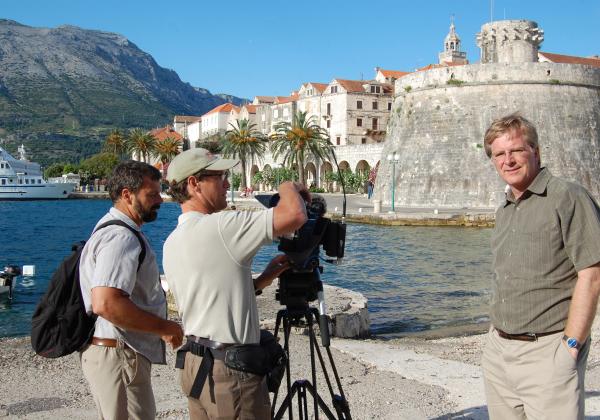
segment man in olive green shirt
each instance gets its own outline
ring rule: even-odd
[[[590,329],[595,316],[600,287],[600,208],[587,191],[580,185],[554,177],[547,168],[542,168],[536,128],[528,121],[516,113],[493,122],[485,134],[484,147],[499,175],[509,186],[505,202],[497,209],[495,229],[492,236],[493,266],[494,273],[491,308],[491,326],[482,360],[488,408],[491,419],[536,419],[541,418],[584,419],[584,375],[590,344]]]

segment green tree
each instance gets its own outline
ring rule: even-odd
[[[239,159],[241,164],[242,178],[242,189],[246,189],[248,185],[246,177],[246,166],[247,162],[253,163],[256,158],[260,158],[264,155],[266,148],[266,143],[267,139],[256,129],[256,125],[252,123],[247,119],[237,119],[235,125],[231,123],[229,124],[231,128],[226,132],[223,144],[222,153],[225,157],[231,157]]]
[[[155,137],[139,128],[135,128],[130,131],[127,140],[127,151],[138,156],[142,162],[149,163],[151,156],[155,154],[155,149],[157,141]]]
[[[64,169],[64,164],[60,163],[56,163],[49,166],[49,167],[44,170],[44,174],[45,178],[53,178],[62,176]]]
[[[88,180],[91,179],[103,179],[108,177],[111,173],[114,167],[119,163],[119,159],[114,153],[104,152],[92,156],[89,158],[81,162],[80,167],[80,173],[84,179]]]
[[[219,133],[209,136],[197,142],[197,147],[203,148],[208,150],[214,154],[219,154],[221,153],[224,141],[224,135]]]
[[[332,154],[333,146],[330,141],[327,132],[316,123],[313,117],[307,119],[307,113],[300,111],[293,115],[293,122],[280,122],[275,125],[275,134],[270,148],[276,161],[281,155],[284,164],[290,167],[296,165],[298,170],[298,178],[301,183],[305,185],[305,175],[304,171],[305,161],[310,157],[319,158],[325,160],[329,160]]]
[[[154,153],[159,159],[162,165],[163,173],[163,179],[166,175],[165,167],[179,152],[180,143],[176,138],[168,137],[163,140],[156,142]]]
[[[65,164],[63,170],[63,174],[72,173],[77,173],[79,169],[79,166],[75,164],[70,163],[66,163],[68,164]]]
[[[114,154],[120,157],[124,155],[127,151],[127,140],[123,134],[117,129],[113,129],[107,136],[105,140],[103,148],[105,152],[109,152]]]

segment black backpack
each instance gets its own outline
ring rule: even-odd
[[[32,318],[31,341],[33,349],[38,355],[49,358],[57,358],[70,354],[83,348],[92,338],[97,314],[87,315],[80,286],[79,263],[85,240],[73,245],[71,255],[65,258],[53,274],[46,292],[38,304]],[[127,228],[135,234],[141,244],[141,250],[138,261],[138,272],[146,254],[146,248],[140,233],[124,222],[119,220],[111,220],[100,225],[92,234],[110,225],[119,225]]]

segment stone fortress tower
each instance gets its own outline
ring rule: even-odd
[[[466,65],[448,64],[424,71],[417,71],[395,81],[395,94],[375,190],[375,197],[387,206],[391,206],[392,164],[385,158],[392,153],[398,153],[400,159],[395,168],[395,203],[399,206],[450,208],[496,208],[503,200],[505,186],[497,175],[483,148],[483,135],[493,119],[518,111],[537,126],[540,141],[542,165],[548,167],[553,174],[582,183],[596,198],[600,200],[600,66],[538,61],[538,52],[544,34],[535,22],[523,20],[507,20],[484,24],[476,38],[481,51],[481,63]],[[453,24],[449,36],[454,32]]]

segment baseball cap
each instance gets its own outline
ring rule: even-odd
[[[166,179],[169,183],[173,182],[177,183],[202,170],[209,170],[213,171],[226,170],[230,169],[238,164],[240,160],[230,159],[223,159],[202,148],[195,148],[184,151],[175,157],[168,166]]]

